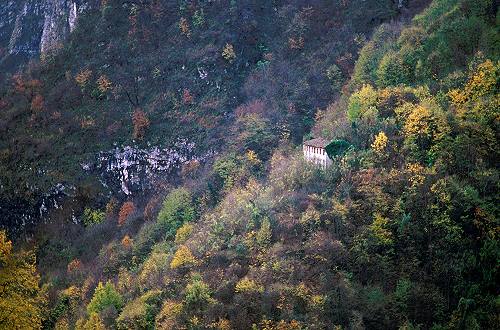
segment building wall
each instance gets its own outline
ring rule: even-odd
[[[304,158],[308,161],[316,164],[322,166],[320,167],[325,168],[332,164],[332,161],[328,156],[325,149],[323,148],[314,147],[305,145],[303,145],[303,150]]]

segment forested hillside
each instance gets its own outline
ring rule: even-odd
[[[6,76],[0,88],[0,224],[7,230],[0,233],[0,328],[93,329],[496,329],[499,323],[499,160],[500,79],[498,5],[495,0],[371,1],[106,1],[83,16],[63,48],[25,66],[19,73]],[[332,166],[321,168],[303,159],[301,141],[317,136],[331,141]]]
[[[58,53],[42,54],[41,64],[32,63],[20,74],[6,77],[1,92],[0,149],[1,207],[16,215],[11,228],[34,220],[41,208],[69,201],[51,201],[53,195],[71,195],[76,201],[65,209],[74,209],[77,216],[82,212],[81,199],[102,204],[111,189],[101,189],[102,172],[89,174],[83,169],[97,167],[96,158],[100,152],[114,152],[115,148],[134,147],[151,154],[151,147],[168,148],[183,154],[176,144],[194,144],[196,158],[232,147],[245,151],[251,143],[262,144],[258,155],[267,159],[279,139],[299,143],[312,126],[316,109],[324,107],[338,95],[343,82],[351,73],[357,53],[367,34],[378,24],[398,17],[397,7],[391,0],[369,1],[360,5],[350,1],[259,1],[255,2],[225,1],[125,1],[102,1],[100,7],[82,13],[74,30],[66,44]],[[131,172],[142,179],[143,174]]]

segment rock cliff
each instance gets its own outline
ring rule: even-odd
[[[67,37],[75,27],[81,13],[95,4],[96,0],[5,0],[0,2],[0,68],[12,69],[25,60],[56,49]]]

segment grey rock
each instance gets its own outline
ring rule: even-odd
[[[30,59],[55,50],[66,40],[69,35],[75,28],[77,24],[79,16],[86,10],[90,8],[95,7],[98,2],[95,0],[4,0],[0,2],[0,66],[4,63],[9,62],[10,58]]]

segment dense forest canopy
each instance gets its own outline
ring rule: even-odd
[[[75,29],[62,46],[0,77],[0,274],[0,327],[50,329],[495,329],[499,323],[499,268],[500,251],[498,147],[500,108],[499,10],[496,0],[318,1],[232,1],[104,0],[81,15]],[[302,156],[302,142],[313,137],[327,139],[332,165],[322,169]],[[118,181],[108,178],[118,170]]]

